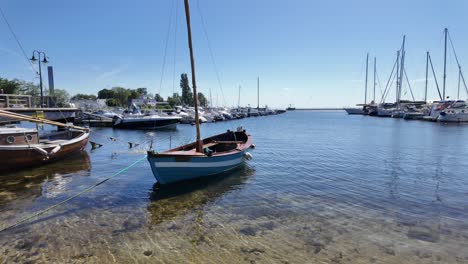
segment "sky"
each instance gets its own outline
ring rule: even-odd
[[[257,106],[257,77],[260,77],[260,104],[282,109],[291,104],[297,107],[342,107],[364,102],[365,54],[370,53],[368,100],[373,98],[373,58],[377,57],[377,74],[381,86],[377,85],[376,100],[380,100],[381,92],[385,87],[403,36],[407,37],[405,67],[415,99],[424,99],[426,52],[430,50],[438,83],[442,86],[444,41],[443,29],[448,28],[461,65],[465,70],[468,63],[468,19],[466,15],[468,0],[391,0],[332,0],[328,1],[296,0],[285,1],[259,0],[220,1],[216,0],[191,0],[192,33],[195,56],[197,85],[201,91],[217,105],[235,106],[238,102],[239,86],[241,90],[240,104]],[[99,90],[116,86],[131,88],[147,87],[149,91],[166,97],[174,92],[180,92],[179,83],[181,73],[190,73],[190,66],[183,0],[86,0],[74,1],[52,0],[35,1],[27,0],[0,0],[0,6],[28,56],[35,50],[45,51],[54,69],[55,87],[66,90],[72,95],[79,93],[96,94]],[[9,30],[4,20],[0,16],[0,77],[11,79],[15,78],[38,83],[38,79]],[[447,95],[457,98],[458,69],[453,53],[449,49],[447,60]],[[438,99],[434,79],[430,75],[428,99]],[[410,99],[408,85],[404,84],[403,99]],[[386,101],[394,101],[395,94],[393,86]],[[468,94],[462,90],[459,97],[466,99]],[[48,79],[43,68],[44,81]]]

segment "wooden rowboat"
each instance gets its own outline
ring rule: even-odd
[[[203,139],[203,152],[197,152],[197,142],[192,143],[159,153],[152,151],[148,151],[148,160],[152,169],[153,173],[159,184],[169,184],[181,181],[191,180],[199,178],[223,173],[234,169],[240,166],[244,161],[253,158],[249,152],[254,148],[252,136],[244,130],[240,129],[237,131],[228,131],[218,135]]]
[[[90,131],[71,130],[53,132],[41,137],[36,129],[9,127],[4,127],[0,129],[0,162],[1,160],[0,170],[21,169],[27,167],[34,166],[54,161],[76,152],[84,150],[88,141]]]

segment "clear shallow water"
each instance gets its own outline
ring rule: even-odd
[[[396,263],[468,263],[468,148],[464,145],[468,140],[468,126],[442,124],[347,115],[341,112],[319,112],[297,111],[279,115],[202,125],[202,133],[207,136],[243,125],[253,136],[257,147],[253,153],[254,159],[237,171],[218,178],[169,189],[154,190],[155,179],[146,160],[90,192],[26,224],[0,234],[0,260],[7,262],[23,262],[27,261],[93,263],[119,262],[166,263]],[[0,228],[60,201],[113,174],[144,155],[150,138],[145,131],[131,131],[101,128],[91,138],[104,147],[40,168],[3,175],[0,179]],[[160,150],[192,141],[194,137],[194,127],[180,124],[177,131],[155,132],[154,147]],[[143,143],[136,148],[128,149],[127,141]],[[110,141],[109,136],[122,140]]]

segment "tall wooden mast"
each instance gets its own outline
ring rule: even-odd
[[[192,82],[194,98],[195,115],[196,133],[196,151],[198,152],[202,152],[203,146],[202,140],[201,139],[199,119],[198,106],[198,98],[196,86],[195,65],[194,57],[193,53],[192,38],[191,30],[190,15],[189,2],[188,0],[184,0],[185,7],[186,21],[187,25],[188,41],[190,54],[191,68],[192,78]]]

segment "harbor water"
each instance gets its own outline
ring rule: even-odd
[[[464,145],[468,140],[468,126],[363,116],[347,116],[344,112],[290,111],[285,114],[206,124],[200,126],[204,137],[242,126],[253,135],[256,148],[250,161],[236,171],[211,179],[169,188],[157,188],[149,164],[145,159],[91,191],[28,222],[0,233],[0,262],[11,263],[53,262],[58,263],[395,263],[468,263],[468,148]],[[12,173],[2,173],[0,180],[0,229],[76,194],[123,169],[144,156],[152,140],[154,149],[163,150],[193,141],[196,127],[180,124],[175,131],[114,130],[110,128],[94,128],[90,139],[103,146],[46,166]],[[130,150],[128,142],[141,144]]]

